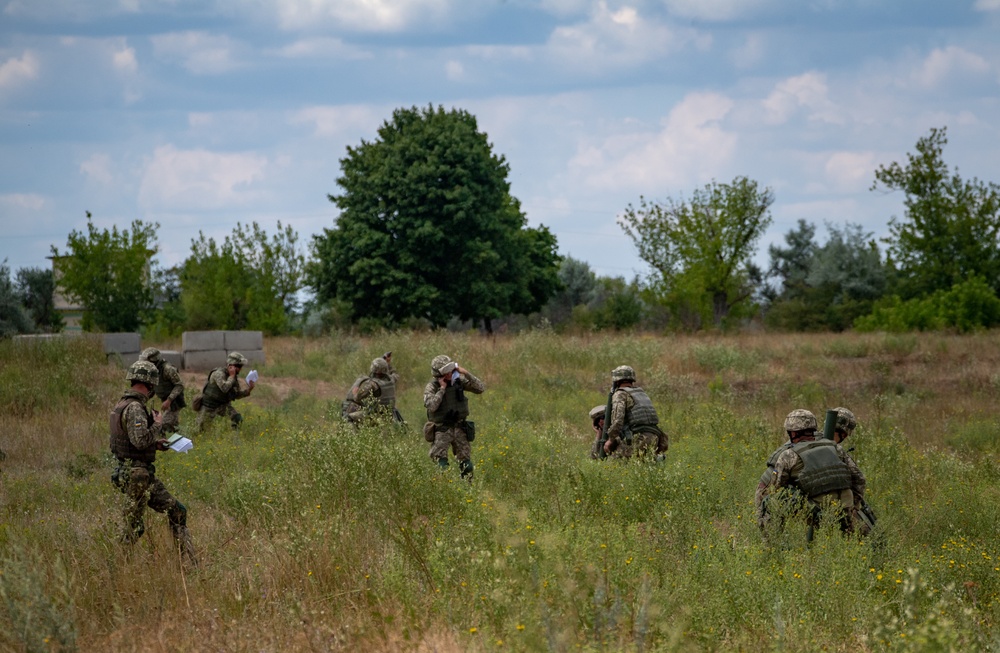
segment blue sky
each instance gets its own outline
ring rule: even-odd
[[[891,217],[902,213],[902,196],[869,191],[877,165],[900,161],[933,126],[949,128],[945,159],[964,176],[1000,182],[1000,0],[86,0],[0,0],[0,256],[13,268],[46,265],[51,244],[64,250],[68,232],[85,228],[88,210],[98,226],[127,225],[134,219],[159,222],[160,264],[183,262],[199,230],[220,240],[240,222],[256,221],[271,233],[279,220],[296,228],[303,244],[335,221],[336,209],[329,201],[346,147],[372,137],[394,108],[433,104],[469,110],[511,167],[510,182],[532,225],[545,224],[557,235],[560,252],[588,262],[598,274],[631,277],[647,270],[617,222],[618,213],[639,199],[681,199],[708,182],[745,175],[774,190],[773,224],[761,242],[759,260],[801,217],[816,224],[854,222],[883,237]]]

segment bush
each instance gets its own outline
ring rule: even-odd
[[[950,290],[937,292],[926,297],[904,301],[896,295],[877,302],[871,314],[857,319],[853,325],[860,331],[892,331],[896,332],[917,330],[924,331],[953,329],[963,333],[997,326],[1000,322],[1000,299],[983,279],[975,277],[953,286]]]

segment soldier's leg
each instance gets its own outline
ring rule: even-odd
[[[179,425],[179,416],[180,410],[172,407],[163,413],[162,414],[162,431],[165,433],[174,433],[178,431]]]
[[[465,431],[459,427],[455,427],[452,443],[452,447],[456,458],[459,462],[459,466],[462,478],[471,481],[473,477],[473,464],[471,460],[471,446],[466,437]]]
[[[186,518],[187,512],[186,507],[172,496],[161,481],[154,476],[149,488],[149,507],[158,512],[167,514],[172,534],[177,542],[183,556],[191,565],[197,565],[197,560],[191,538],[186,525]]]
[[[198,411],[198,416],[196,421],[195,430],[196,433],[202,433],[208,424],[214,416],[209,409],[203,408]]]
[[[133,543],[139,539],[144,532],[144,513],[149,497],[149,489],[152,477],[149,471],[144,465],[122,465],[122,476],[121,480],[126,498],[126,503],[124,511],[124,530],[122,534],[122,541],[129,543]]]
[[[436,462],[440,468],[448,468],[448,451],[451,446],[453,435],[453,429],[441,429],[435,431],[434,440],[429,452],[430,458]]]
[[[226,409],[226,413],[230,420],[232,429],[238,429],[241,425],[243,418],[241,414],[231,405],[233,404],[227,404]]]

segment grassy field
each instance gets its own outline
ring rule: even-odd
[[[203,565],[196,571],[181,568],[164,515],[147,514],[147,534],[130,550],[117,543],[121,497],[110,484],[107,414],[125,386],[122,373],[82,339],[29,347],[0,342],[0,505],[0,651],[717,651],[971,651],[1000,649],[1000,466],[1000,335],[742,335],[727,337],[563,337],[540,331],[514,337],[418,333],[266,341],[268,361],[253,397],[238,404],[247,419],[236,436],[220,423],[187,454],[160,454],[156,473],[189,509],[189,523]],[[825,531],[806,549],[803,525],[790,525],[784,541],[765,546],[753,521],[753,492],[767,456],[784,438],[780,423],[792,408],[805,407],[818,414],[838,404],[853,409],[861,424],[849,443],[868,480],[868,498],[880,514],[881,540],[861,541]],[[591,462],[588,409],[605,401],[612,367],[630,363],[656,404],[672,443],[664,464]],[[470,399],[478,433],[472,449],[477,475],[471,486],[459,479],[457,466],[437,472],[419,432],[430,358],[446,352],[487,382],[487,393]],[[372,358],[391,348],[400,373],[399,406],[410,423],[407,434],[345,429],[338,422],[340,399]],[[185,374],[190,398],[204,375]],[[181,426],[195,422],[186,408]]]

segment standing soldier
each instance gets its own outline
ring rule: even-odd
[[[396,385],[400,377],[391,364],[391,352],[387,352],[384,356],[372,360],[369,375],[356,378],[342,405],[342,417],[356,426],[369,417],[389,416],[402,423],[401,417],[395,407]]]
[[[147,505],[155,511],[167,514],[172,533],[188,563],[197,564],[193,545],[186,526],[186,508],[169,493],[162,482],[156,477],[154,464],[156,453],[167,449],[167,440],[161,439],[162,421],[160,414],[149,410],[146,403],[158,381],[158,371],[150,361],[139,360],[131,365],[125,377],[132,387],[125,392],[110,414],[110,448],[119,465],[112,476],[112,482],[126,495],[124,542],[135,543],[144,532],[144,510]]]
[[[459,463],[461,476],[471,482],[473,475],[470,443],[475,437],[474,423],[468,421],[469,411],[467,392],[482,394],[485,390],[485,384],[479,379],[445,355],[438,355],[431,361],[432,378],[425,387],[424,398],[428,421],[424,427],[425,438],[432,444],[428,455],[442,468],[448,468],[448,451],[450,447]]]
[[[232,428],[237,429],[243,420],[242,415],[232,407],[232,402],[237,399],[249,397],[256,383],[250,380],[245,389],[241,387],[238,375],[243,366],[247,363],[247,359],[238,352],[231,352],[227,358],[227,366],[214,369],[210,374],[201,394],[201,403],[195,431],[202,432],[207,422],[219,416],[226,416],[230,418]]]
[[[145,360],[151,363],[157,368],[159,375],[159,381],[154,389],[154,393],[161,401],[160,410],[162,417],[163,432],[172,433],[178,431],[180,410],[186,405],[184,395],[184,386],[177,368],[165,361],[162,357],[160,350],[151,347],[145,349],[140,355],[139,360]]]
[[[617,450],[620,456],[627,458],[634,453],[640,456],[655,456],[660,460],[668,448],[668,437],[658,426],[658,415],[650,399],[643,389],[635,385],[635,373],[632,367],[623,364],[612,371],[613,388],[611,402],[611,413],[606,432],[607,438],[603,445],[605,456]]]
[[[770,477],[766,483],[762,480],[758,486],[755,502],[757,506],[758,524],[765,533],[771,517],[767,502],[782,488],[796,491],[804,501],[808,511],[809,536],[823,517],[836,516],[844,533],[852,531],[854,519],[854,497],[851,487],[862,483],[860,470],[838,444],[830,440],[816,438],[817,420],[811,411],[797,408],[786,417],[784,427],[789,437],[790,446],[784,445],[779,451]]]

